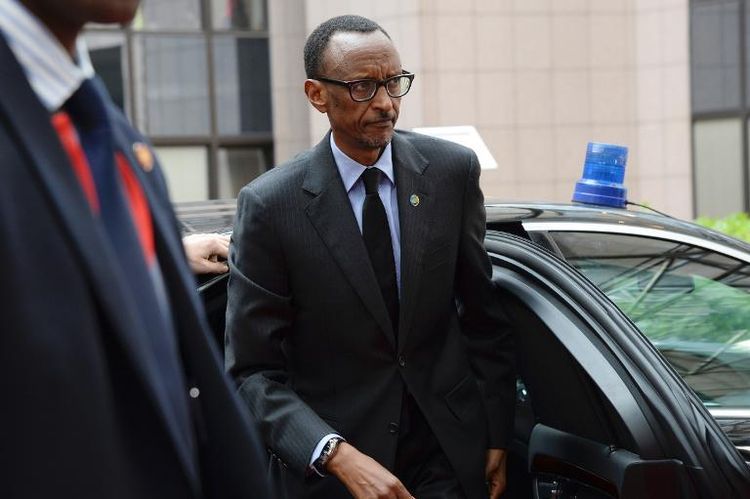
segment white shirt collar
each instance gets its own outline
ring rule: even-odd
[[[34,92],[48,111],[53,112],[59,109],[64,103],[78,88],[84,80],[93,76],[94,72],[83,37],[79,36],[76,42],[75,61],[45,25],[40,21],[17,0],[0,0],[0,29],[13,53],[23,69]]]
[[[339,149],[331,132],[330,139],[330,146],[339,172],[344,184],[347,194],[359,179],[362,174],[367,167],[352,159]],[[383,172],[393,185],[395,184],[393,169],[391,143],[389,142],[377,161],[372,167],[377,168]]]

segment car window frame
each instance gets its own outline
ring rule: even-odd
[[[649,418],[657,439],[667,439],[669,448],[675,451],[682,449],[682,456],[669,456],[706,470],[712,469],[711,474],[718,480],[730,466],[734,473],[733,484],[747,488],[750,471],[746,463],[706,408],[692,390],[637,327],[601,290],[570,264],[532,241],[499,231],[489,230],[485,242],[497,278],[497,266],[510,267],[526,279],[535,281],[534,286],[540,286],[568,305],[573,313],[583,320],[615,359],[612,364],[622,377],[630,377],[635,382],[631,389],[636,389],[647,399],[641,410],[655,417]],[[715,486],[716,480],[703,476],[693,478],[703,482],[703,488]],[[511,286],[525,286],[516,274],[505,283]],[[547,326],[556,327],[554,321]],[[735,481],[741,475],[740,483]]]

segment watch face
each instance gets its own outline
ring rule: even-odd
[[[324,457],[326,461],[329,459],[338,442],[338,439],[334,438],[331,438],[326,444],[320,457]]]
[[[316,468],[324,470],[328,461],[333,455],[338,444],[342,439],[337,437],[333,437],[326,443],[322,450],[319,458],[315,462]]]

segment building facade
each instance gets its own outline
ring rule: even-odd
[[[629,198],[682,217],[693,216],[689,74],[689,6],[687,0],[467,0],[460,2],[445,0],[385,0],[367,3],[344,0],[279,0],[269,3],[276,156],[280,161],[319,139],[326,129],[326,119],[305,103],[300,84],[304,77],[300,55],[305,36],[321,21],[336,14],[355,12],[375,19],[388,30],[400,52],[404,67],[418,74],[411,92],[402,100],[400,125],[405,128],[428,126],[475,125],[498,163],[498,168],[482,172],[482,187],[487,197],[511,200],[570,201],[575,181],[580,178],[587,141],[597,141],[628,145],[630,153],[626,176]]]
[[[126,29],[91,27],[86,31],[95,64],[128,114],[151,137],[165,164],[175,200],[195,200],[234,196],[246,181],[318,142],[328,128],[326,119],[309,105],[303,91],[302,47],[307,34],[323,19],[344,13],[357,13],[378,21],[389,32],[401,54],[403,67],[417,74],[412,91],[402,100],[400,128],[471,125],[477,128],[499,166],[482,172],[482,186],[488,199],[569,201],[576,180],[580,177],[587,141],[598,141],[626,145],[630,152],[626,175],[629,199],[684,218],[748,210],[748,104],[750,100],[746,55],[747,0],[395,0],[371,2],[335,0],[145,0],[134,24]]]

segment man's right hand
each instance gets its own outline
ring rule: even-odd
[[[395,499],[413,499],[413,497],[396,477],[372,458],[360,452],[354,447],[346,442],[341,442],[333,455],[328,462],[326,467],[328,472],[337,477],[347,488],[356,499],[382,498]]]
[[[193,234],[185,237],[182,240],[190,268],[195,274],[220,274],[228,272],[228,265],[226,261],[230,242],[229,236],[217,234]]]

